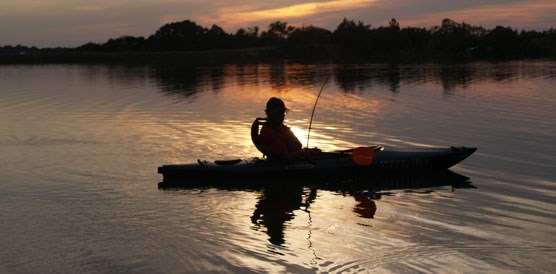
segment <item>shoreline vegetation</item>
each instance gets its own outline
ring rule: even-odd
[[[554,59],[556,55],[556,28],[542,31],[518,31],[508,27],[498,26],[492,29],[456,22],[450,19],[442,20],[441,25],[429,28],[401,27],[394,18],[387,25],[375,28],[360,21],[356,22],[344,18],[334,31],[311,25],[298,27],[290,26],[287,22],[277,21],[270,24],[262,33],[258,27],[241,28],[234,34],[226,33],[221,27],[214,25],[210,28],[205,28],[189,20],[166,24],[147,38],[142,37],[124,36],[109,40],[104,43],[87,43],[74,48],[38,48],[19,45],[15,46],[0,46],[0,64],[83,63],[115,63],[160,64],[176,63],[183,64],[276,62],[286,60],[305,62],[417,62],[440,61],[495,60],[534,58],[547,58]]]

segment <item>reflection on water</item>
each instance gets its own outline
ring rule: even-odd
[[[145,73],[158,83],[163,92],[174,95],[181,95],[186,98],[194,98],[195,94],[205,92],[218,92],[231,82],[241,87],[249,87],[267,81],[272,89],[279,92],[283,92],[297,87],[308,86],[317,86],[323,83],[327,75],[332,75],[339,88],[345,92],[360,92],[372,86],[382,87],[394,93],[399,92],[401,85],[409,84],[437,83],[442,86],[442,90],[448,93],[457,88],[466,88],[472,83],[501,83],[522,78],[556,78],[556,69],[547,62],[514,62],[509,65],[505,63],[498,64],[494,63],[450,64],[415,64],[329,65],[305,65],[281,63],[254,65],[230,65],[215,67],[168,66],[154,67]]]
[[[137,272],[146,273],[253,272],[286,273],[344,272],[538,272],[551,273],[556,268],[555,223],[556,117],[555,106],[556,67],[554,61],[521,61],[498,63],[442,64],[298,64],[286,63],[218,66],[214,67],[75,65],[0,66],[0,235],[10,235],[0,239],[0,273],[42,273]],[[285,119],[303,143],[318,90],[329,75],[313,120],[310,144],[326,151],[378,144],[394,147],[466,145],[480,147],[473,157],[454,167],[454,171],[473,178],[473,189],[463,181],[418,175],[374,178],[358,183],[333,183],[306,181],[288,191],[263,186],[212,186],[173,191],[158,190],[155,184],[161,179],[155,168],[164,164],[261,156],[248,137],[252,119],[264,115],[264,103],[272,96],[282,97],[291,110]]]
[[[222,181],[221,183],[206,183],[195,180],[176,188],[174,184],[167,187],[164,183],[160,183],[159,187],[169,190],[212,189],[235,191],[255,191],[259,192],[255,209],[251,217],[251,223],[255,225],[256,230],[264,229],[268,236],[269,242],[275,245],[283,245],[286,241],[284,237],[285,231],[300,210],[310,215],[310,205],[317,201],[318,191],[329,191],[352,197],[356,203],[353,207],[352,211],[362,218],[373,219],[377,209],[375,200],[379,200],[383,195],[391,195],[396,191],[409,191],[429,194],[449,186],[453,191],[458,188],[475,188],[468,177],[446,170],[438,171],[390,173],[360,178],[355,181],[351,180],[338,181],[334,180],[326,180],[308,183],[303,180],[275,181],[261,179],[255,182],[243,183],[239,180]]]
[[[308,212],[310,203],[316,198],[316,189],[312,189],[306,194],[301,186],[295,186],[284,188],[283,186],[265,187],[256,205],[256,209],[251,217],[251,221],[258,228],[264,226],[269,237],[269,241],[273,244],[277,245],[281,245],[285,243],[284,236],[284,231],[289,221],[293,220],[295,215],[294,211],[301,210]]]
[[[371,197],[365,196],[354,196],[355,200],[359,203],[354,207],[353,212],[357,213],[357,215],[363,218],[370,218],[370,219],[374,218],[377,208],[375,203]]]

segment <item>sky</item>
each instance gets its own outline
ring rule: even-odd
[[[444,18],[449,18],[455,21],[488,28],[492,28],[498,25],[511,27],[518,30],[545,30],[556,27],[556,0],[263,0],[69,0],[1,0],[0,5],[0,45],[18,45],[45,47],[75,47],[89,42],[104,43],[109,39],[127,35],[148,37],[163,25],[167,23],[189,20],[208,28],[215,24],[220,26],[229,33],[235,33],[237,29],[257,26],[265,31],[270,23],[279,20],[295,26],[314,25],[333,31],[344,18],[363,22],[373,27],[386,26],[391,18],[395,18],[402,27],[428,27],[439,25]]]

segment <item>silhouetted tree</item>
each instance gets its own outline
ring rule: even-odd
[[[373,42],[373,51],[384,52],[391,54],[398,53],[401,48],[401,33],[400,29],[399,24],[396,19],[392,18],[390,22],[388,27],[381,27],[374,29],[370,31]]]
[[[556,29],[552,28],[543,32],[531,31],[522,31],[519,36],[521,39],[521,46],[524,55],[529,56],[535,56],[556,55]]]
[[[154,50],[163,51],[190,50],[196,50],[201,49],[202,41],[203,37],[206,32],[206,29],[189,20],[176,23],[170,23],[163,26],[153,35],[148,38],[149,47]]]
[[[0,53],[5,54],[19,54],[36,53],[40,50],[36,47],[29,47],[18,44],[19,45],[14,46],[10,45],[7,45],[0,47]]]
[[[517,31],[514,30],[508,27],[497,26],[486,35],[483,40],[483,45],[491,55],[496,57],[503,56],[513,56],[519,54],[520,48],[520,43]]]
[[[47,48],[39,49],[20,45],[0,47],[0,54],[13,56],[31,53],[62,53],[74,51],[182,51],[260,47],[273,47],[274,52],[270,56],[311,57],[327,58],[331,56],[341,59],[363,60],[367,58],[382,57],[465,57],[499,58],[556,55],[556,30],[552,28],[544,31],[518,31],[509,27],[498,26],[493,29],[486,29],[481,26],[472,26],[464,22],[459,23],[447,18],[443,20],[440,25],[428,29],[411,27],[401,28],[399,22],[393,17],[386,26],[374,28],[369,25],[344,18],[333,32],[312,25],[296,28],[283,21],[276,21],[268,25],[268,29],[260,33],[258,26],[238,29],[234,34],[228,34],[219,25],[213,25],[208,29],[198,25],[190,20],[165,24],[147,39],[142,37],[124,36],[108,40],[102,44],[90,42],[73,49],[63,48]]]
[[[431,38],[431,33],[424,28],[417,28],[409,27],[401,30],[400,33],[401,37],[400,46],[401,49],[407,52],[420,53],[426,53],[428,49]]]
[[[84,44],[76,48],[76,50],[81,51],[100,51],[102,50],[102,46],[101,45],[97,43],[90,42],[85,44]]]
[[[239,48],[243,48],[252,47],[256,46],[258,41],[258,34],[259,30],[258,26],[253,28],[248,28],[247,30],[243,28],[238,29],[234,36],[234,39],[235,47]]]
[[[204,39],[203,38],[204,44],[204,49],[215,49],[230,48],[233,46],[232,41],[232,36],[228,34],[219,26],[214,25],[207,31],[206,31]]]
[[[101,50],[108,51],[123,51],[127,50],[132,51],[145,50],[145,40],[143,37],[124,36],[114,39],[110,39],[105,43],[101,46]]]
[[[345,17],[333,33],[332,39],[334,44],[338,47],[338,49],[345,52],[349,51],[358,55],[368,56],[372,47],[372,41],[370,35],[370,31],[371,25],[366,25],[360,21],[356,23],[352,20],[347,20]]]
[[[288,26],[287,22],[277,21],[269,24],[267,31],[263,31],[260,38],[262,43],[265,45],[283,45],[288,37],[289,34],[295,30],[295,27],[291,26]]]
[[[471,26],[465,23],[458,23],[450,19],[444,19],[440,27],[436,26],[431,29],[432,35],[432,49],[443,53],[453,55],[460,55],[465,54],[467,50],[477,46],[478,42],[476,38],[472,36],[472,30]]]
[[[389,26],[391,30],[399,31],[400,29],[400,28],[399,24],[395,18],[392,18],[390,22],[389,21]]]
[[[328,30],[321,28],[313,26],[305,26],[300,28],[297,28],[289,34],[287,41],[287,49],[290,54],[301,57],[307,57],[321,55],[327,53],[327,48],[331,41],[332,37],[332,33]]]

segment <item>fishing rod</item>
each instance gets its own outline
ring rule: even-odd
[[[314,115],[316,108],[318,102],[322,92],[330,77],[330,75],[328,75],[323,84],[317,96],[314,106],[312,110],[309,127],[307,135],[307,148],[309,148],[310,134],[311,129],[312,127],[312,123]]]
[[[344,152],[350,152],[352,158],[357,165],[362,166],[369,165],[373,162],[374,158],[375,151],[375,147],[358,147],[351,150],[347,150]],[[310,132],[312,127],[312,123],[317,104],[324,88],[330,78],[330,74],[325,80],[317,96],[311,115],[309,127],[307,135],[307,149],[309,149],[310,136]],[[310,155],[308,152],[307,155],[308,159],[310,160]],[[343,153],[340,150],[339,153]]]

